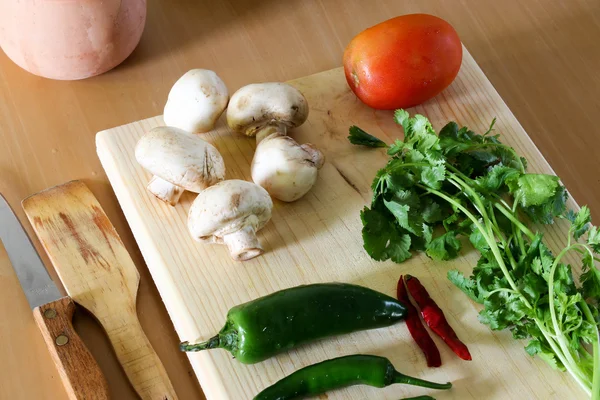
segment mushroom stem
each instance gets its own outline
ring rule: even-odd
[[[153,176],[147,186],[147,190],[157,197],[159,199],[164,201],[172,206],[176,205],[184,191],[184,189],[158,177],[159,176]]]
[[[274,123],[276,124],[270,124],[263,127],[257,130],[255,138],[257,146],[260,142],[268,137],[283,136],[287,136],[287,128],[284,124],[280,124]]]
[[[311,160],[317,169],[319,169],[323,166],[325,158],[322,152],[316,148],[313,144],[309,143],[307,143],[300,146],[300,147],[307,152],[310,156]]]
[[[241,229],[232,233],[223,236],[223,241],[228,247],[232,258],[236,261],[245,261],[251,259],[260,255],[264,252],[262,247],[256,236],[254,227],[250,226],[246,226]]]

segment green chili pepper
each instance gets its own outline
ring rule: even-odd
[[[197,351],[216,348],[224,348],[231,352],[240,362],[249,364],[261,361],[306,342],[330,336],[392,325],[406,317],[406,307],[394,298],[364,287],[339,283],[327,283],[300,286],[286,289],[232,308],[228,312],[225,325],[217,335],[203,343],[191,344],[187,342],[182,343],[180,347],[182,351]]]
[[[425,395],[421,395],[423,396],[419,396],[408,398],[404,398],[399,400],[434,400],[436,399],[431,396]]]
[[[253,400],[285,400],[300,399],[321,394],[328,391],[349,386],[362,384],[381,388],[398,383],[425,387],[433,389],[451,389],[452,383],[441,384],[427,381],[405,375],[397,371],[387,358],[369,355],[352,355],[329,360],[303,368],[280,380],[257,395]]]

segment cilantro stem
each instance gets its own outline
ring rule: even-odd
[[[517,228],[515,224],[512,224],[512,229],[517,240],[518,245],[521,252],[521,258],[525,257],[526,253],[525,243],[523,237],[523,231],[520,229],[515,229]],[[519,193],[515,196],[512,208],[508,207],[506,209],[510,209],[513,215],[517,215],[517,210],[518,204],[520,200],[521,194]]]
[[[571,375],[578,383],[584,390],[588,395],[591,395],[590,385],[587,378],[585,382],[579,375],[581,372],[577,365],[573,366],[568,362],[563,353],[554,340],[543,327],[544,324],[539,319],[535,318],[535,322],[544,337],[556,355]],[[577,371],[574,370],[574,366],[577,369]]]
[[[520,258],[521,260],[526,254],[526,249],[521,229],[517,229],[516,225],[512,224],[512,228],[513,234],[517,241],[521,255]]]
[[[471,200],[482,216],[487,227],[491,230],[491,221],[487,214],[485,207],[481,199],[473,189],[470,185],[469,185],[455,174],[450,172],[448,175],[448,179],[451,183],[453,181],[458,183],[465,193],[471,196]]]
[[[549,300],[549,309],[554,330],[558,344],[562,350],[564,356],[568,360],[569,364],[579,377],[588,381],[590,380],[580,369],[571,352],[563,331],[562,330],[556,315],[554,292],[554,275],[561,259],[563,257],[572,249],[572,245],[564,248],[558,255],[554,261],[550,270],[548,280],[548,286],[549,292],[548,296]],[[590,382],[587,382],[589,387]],[[568,368],[567,364],[564,366]]]
[[[593,260],[600,262],[600,258],[598,258],[594,256],[593,255],[587,246],[586,246],[582,244],[579,244],[587,250],[576,249],[578,248],[573,248],[574,251],[576,251],[581,254],[585,254],[586,252],[592,255]]]
[[[488,297],[496,293],[503,292],[514,294],[520,297],[524,297],[523,296],[519,291],[507,288],[499,288],[487,293],[486,297]],[[528,307],[531,308],[531,307],[532,306]]]
[[[431,164],[430,163],[422,162],[416,162],[414,163],[404,163],[397,165],[396,163],[395,165],[386,167],[388,171],[392,171],[403,168],[410,167],[424,167],[431,166]]]
[[[504,235],[500,229],[498,224],[496,218],[494,211],[491,205],[490,203],[488,212],[491,217],[492,222],[492,226],[496,234],[501,242],[505,248],[505,249],[508,248],[509,242],[511,241],[506,239]]]
[[[600,350],[599,346],[600,336],[598,331],[598,327],[596,322],[587,303],[583,299],[580,301],[582,310],[588,321],[594,325],[596,334],[597,340],[593,341],[592,345],[593,351],[593,368],[592,391],[592,400],[600,400]]]
[[[505,254],[506,254],[508,258],[513,270],[515,270],[517,269],[517,265],[513,255],[509,248],[506,248],[505,250]]]
[[[472,213],[462,205],[451,197],[439,191],[420,184],[416,185],[427,191],[440,197],[456,207],[456,208],[460,210],[472,221],[475,226],[481,233],[491,250],[507,280],[513,290],[518,290],[517,286],[514,281],[507,268],[503,258],[501,255],[496,241],[489,237],[488,233],[484,227]],[[523,299],[524,303],[529,307],[532,307],[527,300]]]
[[[531,230],[530,230],[522,223],[509,211],[503,206],[495,201],[494,206],[496,208],[508,218],[515,225],[532,240],[536,237],[535,236]]]
[[[578,366],[565,343],[564,337],[555,329],[555,338],[551,337],[548,332],[544,327],[544,323],[538,319],[534,318],[535,322],[545,339],[561,362],[583,389],[590,395],[590,384],[589,380]],[[439,191],[420,184],[417,186],[432,194],[436,195],[447,201],[465,214],[479,230],[489,246],[509,284],[515,292],[519,291],[507,268],[503,258],[501,255],[496,241],[491,239],[487,231],[475,216],[467,209],[453,198]],[[494,203],[495,206],[512,221],[521,225],[519,228],[525,233],[532,237],[536,237],[508,211],[498,203]],[[529,308],[533,307],[526,298],[521,296],[523,303]],[[552,293],[549,299],[553,299]]]

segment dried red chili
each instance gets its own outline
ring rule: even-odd
[[[471,360],[472,358],[466,345],[460,341],[455,332],[448,323],[442,311],[433,300],[418,279],[406,274],[406,283],[408,290],[420,309],[423,319],[427,324],[437,335],[441,337],[454,353],[464,360]]]
[[[439,351],[435,343],[430,336],[427,330],[421,320],[417,309],[411,303],[405,286],[403,277],[401,275],[397,287],[397,299],[406,305],[407,311],[405,322],[412,337],[424,354],[429,367],[437,367],[441,366],[441,359]]]

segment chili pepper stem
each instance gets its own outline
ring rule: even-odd
[[[220,344],[220,339],[219,335],[217,335],[204,342],[190,344],[188,341],[180,343],[180,350],[186,352],[195,352],[210,349],[219,348],[221,343]]]
[[[449,382],[444,384],[432,382],[409,376],[403,374],[397,371],[395,371],[393,379],[393,383],[403,384],[407,384],[417,386],[440,390],[446,390],[452,388],[452,383]]]

